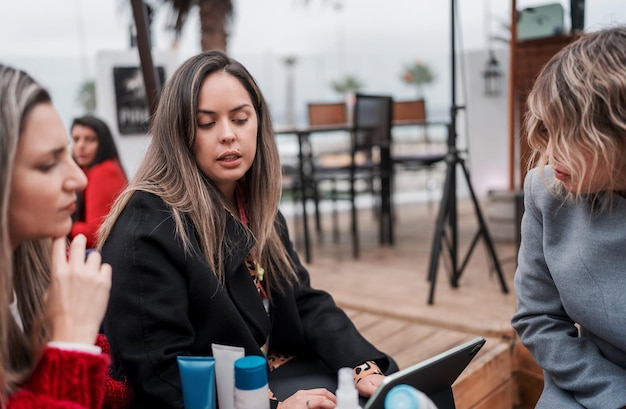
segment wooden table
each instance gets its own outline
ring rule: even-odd
[[[275,135],[291,134],[296,135],[298,144],[298,174],[300,181],[300,191],[302,208],[305,261],[309,264],[312,259],[308,220],[308,215],[306,203],[307,199],[307,183],[313,175],[313,157],[311,139],[311,135],[335,132],[351,132],[355,130],[354,125],[350,123],[323,125],[313,125],[280,127],[275,129]],[[380,243],[393,245],[393,218],[392,189],[391,184],[393,168],[393,163],[391,155],[391,146],[382,146],[381,151],[381,165],[384,175],[381,179],[381,206],[380,229]],[[422,127],[435,126],[448,126],[449,122],[441,121],[403,120],[394,120],[391,127],[418,126]]]
[[[329,125],[307,126],[286,127],[275,129],[275,135],[288,134],[292,134],[296,135],[298,143],[298,169],[299,183],[302,207],[303,227],[304,233],[305,259],[308,264],[312,259],[309,233],[307,205],[307,183],[312,175],[313,169],[313,158],[312,147],[310,138],[311,134],[318,133],[343,132],[350,132],[354,129],[352,124],[346,123],[347,124]]]
[[[306,204],[308,196],[307,192],[308,182],[312,181],[314,168],[311,139],[312,135],[334,132],[354,132],[356,127],[352,124],[322,125],[280,128],[275,129],[275,135],[286,134],[293,134],[297,136],[298,144],[298,170],[300,181],[300,191],[302,207],[304,241],[306,262],[310,263],[312,259],[308,220],[308,213]],[[390,146],[381,146],[380,158],[381,178],[380,203],[381,208],[380,215],[380,244],[393,244],[392,213],[392,202],[391,179],[392,166],[390,154]]]

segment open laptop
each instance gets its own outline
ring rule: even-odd
[[[406,384],[412,386],[428,395],[439,409],[455,409],[451,386],[487,341],[482,337],[478,337],[470,341],[443,352],[433,357],[385,377],[383,382],[372,397],[368,399],[363,409],[384,409],[384,401],[387,394],[395,385]]]

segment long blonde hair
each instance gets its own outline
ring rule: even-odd
[[[40,355],[47,336],[42,330],[45,326],[44,295],[49,283],[50,239],[23,242],[14,252],[9,233],[9,209],[12,175],[17,147],[25,119],[35,105],[50,102],[50,95],[28,75],[22,71],[0,64],[0,252],[0,406],[4,407],[8,398],[20,384],[29,378]],[[10,305],[15,294],[24,331],[18,326],[10,311]]]
[[[163,88],[150,131],[152,139],[137,172],[127,187],[119,196],[99,231],[99,248],[104,244],[121,212],[136,191],[145,191],[159,196],[171,209],[177,232],[187,251],[190,251],[190,240],[184,227],[184,219],[190,220],[198,237],[204,257],[219,279],[223,282],[225,254],[231,243],[224,243],[226,221],[225,202],[223,196],[210,180],[206,179],[195,162],[193,148],[196,137],[196,117],[200,89],[205,79],[214,72],[222,71],[238,79],[250,96],[258,118],[257,152],[255,160],[245,176],[245,192],[249,215],[249,229],[256,241],[256,246],[262,265],[268,266],[266,275],[270,288],[281,290],[286,283],[292,283],[296,276],[295,267],[279,237],[279,226],[275,224],[282,187],[282,170],[268,107],[257,84],[244,66],[220,51],[208,51],[190,58],[178,68]]]
[[[547,153],[548,141],[554,154],[578,182],[573,197],[578,198],[591,187],[584,183],[592,180],[589,176],[601,173],[606,186],[610,188],[624,182],[626,163],[624,156],[626,149],[626,27],[614,27],[591,33],[584,34],[557,53],[544,67],[537,78],[528,98],[528,110],[526,118],[526,128],[529,145],[533,151],[529,167],[547,165],[550,159]]]

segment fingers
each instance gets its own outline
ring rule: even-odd
[[[71,243],[67,254],[64,238],[54,240],[52,248],[52,262],[51,281],[46,294],[46,307],[52,329],[52,340],[74,342],[93,343],[96,337],[107,307],[111,283],[112,270],[109,264],[102,264],[102,259],[100,253],[96,251],[90,252],[85,258],[86,238],[82,235],[78,235]]]
[[[79,234],[72,241],[70,245],[70,250],[69,257],[68,261],[70,266],[74,269],[78,269],[83,265],[85,261],[86,239],[85,235]]]
[[[112,274],[112,267],[106,263],[102,263],[102,257],[99,251],[95,250],[90,252],[87,256],[85,263],[86,271],[98,274],[100,281],[104,283],[106,288],[110,290],[110,286]]]
[[[101,265],[101,254],[97,251],[90,251],[85,258],[85,254],[84,251],[82,256],[85,264],[88,270],[93,271],[98,271]]]
[[[66,238],[57,238],[53,240],[51,248],[51,267],[53,271],[58,271],[63,268],[67,263]]]
[[[67,261],[73,271],[79,273],[95,273],[102,274],[104,279],[111,274],[111,267],[107,264],[102,264],[102,258],[100,252],[94,249],[86,250],[86,237],[80,233],[72,241],[70,245],[69,256]]]
[[[321,396],[314,396],[304,402],[307,409],[334,409],[336,405],[336,399],[332,399],[332,400],[327,397]]]
[[[280,408],[283,409],[334,409],[336,405],[336,396],[326,389],[322,388],[318,388],[319,389],[303,390],[299,391],[281,403]]]
[[[109,264],[105,263],[101,263],[103,264],[100,264],[99,271],[100,281],[103,282],[107,290],[107,295],[110,290],[111,286],[112,274],[112,268]]]
[[[384,375],[374,374],[370,374],[370,375],[363,377],[356,385],[358,391],[361,396],[368,397],[372,396],[375,392],[384,379]]]
[[[311,399],[316,399],[321,401],[328,400],[332,401],[334,404],[336,401],[336,396],[325,388],[317,388],[315,389],[298,391]]]

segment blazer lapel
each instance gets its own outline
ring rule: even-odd
[[[249,324],[259,345],[263,345],[270,332],[271,327],[269,318],[256,287],[244,262],[244,258],[248,255],[254,244],[251,235],[232,217],[228,217],[226,228],[227,241],[236,245],[226,250],[227,254],[225,260],[226,288],[240,313]]]

